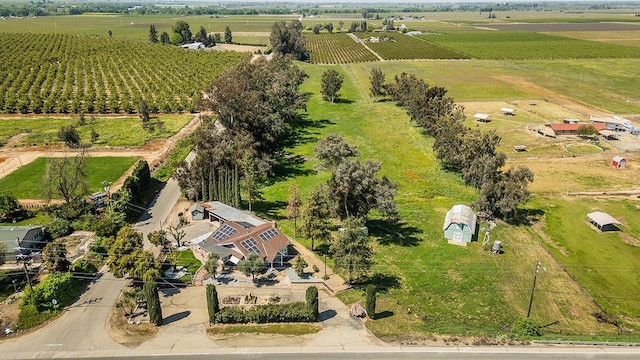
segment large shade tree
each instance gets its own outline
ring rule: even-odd
[[[83,152],[74,157],[52,158],[48,160],[46,174],[46,193],[49,199],[56,197],[62,197],[67,204],[81,198],[88,193],[88,187],[87,180],[88,176],[86,159]]]
[[[288,24],[283,21],[274,23],[270,37],[270,41],[274,52],[285,55],[290,54],[294,59],[303,61],[309,59],[309,52],[305,47],[306,41],[302,34],[303,26],[299,20],[293,20]]]

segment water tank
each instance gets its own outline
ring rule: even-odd
[[[501,250],[501,241],[497,240],[493,243],[492,252],[497,253],[499,253]]]

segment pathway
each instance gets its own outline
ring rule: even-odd
[[[357,43],[362,45],[363,46],[381,61],[387,61],[369,47],[360,39],[352,33],[348,33],[347,35],[353,40]]]

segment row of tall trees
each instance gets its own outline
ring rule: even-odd
[[[480,190],[480,195],[473,205],[478,210],[490,216],[497,216],[507,220],[517,217],[518,207],[529,199],[528,184],[533,181],[533,174],[528,168],[521,166],[505,169],[506,154],[495,151],[501,139],[494,130],[486,131],[469,128],[464,125],[464,109],[456,105],[453,98],[447,95],[447,91],[444,87],[431,86],[413,74],[404,73],[396,75],[392,83],[385,83],[385,76],[379,69],[373,68],[370,74],[370,95],[376,99],[387,96],[405,108],[411,119],[423,129],[425,134],[434,137],[433,150],[445,169],[461,173],[465,183]]]
[[[246,61],[233,68],[228,69],[207,88],[197,102],[198,108],[205,111],[211,111],[217,115],[215,122],[210,119],[205,119],[200,129],[195,132],[194,141],[197,156],[190,165],[184,164],[175,175],[186,197],[195,200],[218,200],[237,207],[241,201],[241,193],[247,196],[249,208],[254,200],[259,197],[259,186],[272,171],[275,157],[282,153],[285,142],[298,118],[298,111],[303,108],[308,96],[299,91],[299,87],[307,75],[284,56],[277,54],[269,61],[263,59],[253,62]]]
[[[183,20],[179,20],[171,27],[171,33],[163,32],[158,37],[158,32],[154,24],[150,25],[149,34],[149,41],[153,43],[171,44],[175,45],[189,43],[193,41],[202,43],[207,47],[215,46],[216,44],[221,42],[221,35],[218,33],[209,35],[203,25],[194,35],[191,30],[189,24]],[[232,43],[232,34],[230,28],[227,26],[225,30],[225,43]]]

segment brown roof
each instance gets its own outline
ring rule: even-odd
[[[239,251],[245,258],[252,253],[255,253],[272,264],[277,255],[278,251],[290,244],[288,237],[280,232],[276,227],[275,223],[268,223],[257,226],[246,228],[232,221],[226,221],[222,224],[221,228],[227,225],[237,230],[235,233],[218,241],[214,238],[216,231],[206,240],[217,245],[222,246],[233,245],[233,250]]]
[[[606,124],[602,123],[554,123],[548,125],[555,131],[576,131],[582,126],[587,126],[595,128],[598,131],[602,130],[607,129]]]

